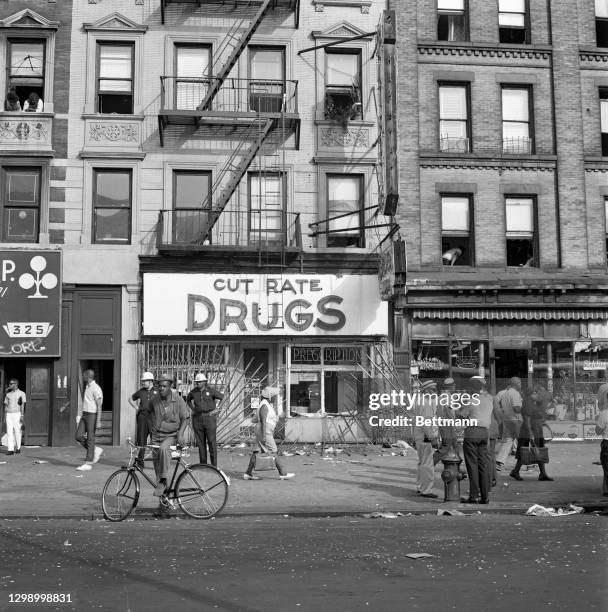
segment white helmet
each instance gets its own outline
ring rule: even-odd
[[[196,382],[205,382],[207,381],[207,377],[202,373],[197,373],[194,380]]]
[[[142,374],[141,379],[142,382],[147,381],[154,381],[154,377],[152,373],[147,371]]]

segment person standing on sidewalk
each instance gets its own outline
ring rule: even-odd
[[[256,443],[257,447],[253,451],[246,471],[243,475],[243,479],[248,480],[259,480],[258,476],[252,475],[255,468],[257,453],[273,454],[275,460],[275,464],[281,480],[292,479],[296,474],[286,472],[282,463],[277,454],[277,447],[274,438],[274,433],[278,420],[278,416],[272,404],[272,398],[278,394],[278,389],[271,387],[265,387],[261,392],[261,399],[258,410],[256,428]]]
[[[211,464],[217,468],[217,442],[216,437],[218,408],[215,400],[221,401],[224,397],[222,393],[208,386],[206,376],[201,373],[197,373],[194,380],[196,386],[187,394],[186,403],[192,412],[192,427],[199,447],[199,459],[201,464],[207,464],[207,446],[208,444]]]
[[[76,468],[78,471],[87,471],[91,470],[93,464],[98,462],[103,452],[102,448],[95,445],[95,432],[98,415],[101,413],[103,401],[103,393],[100,387],[95,381],[95,375],[93,370],[88,369],[83,372],[83,378],[85,386],[82,403],[82,413],[76,417],[77,428],[76,435],[76,441],[80,443],[87,451],[85,461],[82,465]]]
[[[8,455],[19,454],[21,451],[22,431],[22,427],[26,402],[27,401],[26,394],[18,388],[19,383],[17,379],[13,378],[9,382],[9,387],[4,400],[5,414],[8,442],[7,441]]]
[[[131,396],[128,400],[130,405],[137,411],[136,416],[136,444],[141,447],[136,460],[136,465],[143,469],[144,467],[145,446],[147,443],[150,431],[152,418],[151,412],[152,410],[151,401],[158,393],[154,388],[154,375],[150,372],[144,372],[141,378],[142,387]]]
[[[497,394],[496,399],[500,408],[500,414],[502,425],[502,440],[497,444],[496,457],[497,470],[501,470],[511,452],[514,440],[518,438],[521,421],[521,415],[522,403],[521,390],[522,386],[521,381],[518,377],[514,377],[509,380],[508,387]]]
[[[420,496],[428,498],[438,498],[437,494],[433,493],[434,479],[433,449],[439,447],[439,432],[436,426],[423,424],[419,425],[414,422],[414,435],[418,457],[417,484],[417,491]],[[419,391],[419,399],[416,409],[416,417],[422,417],[426,419],[431,419],[436,416],[437,398],[437,384],[432,380],[425,380],[421,385]]]
[[[463,407],[460,412],[460,417],[472,419],[476,424],[465,428],[465,435],[463,448],[469,480],[469,496],[465,503],[489,504],[490,480],[489,460],[488,447],[489,433],[494,405],[494,398],[485,390],[485,379],[478,377],[473,377],[470,382],[473,393],[478,395],[478,404]]]
[[[597,423],[595,428],[596,434],[602,436],[600,451],[600,461],[604,472],[602,487],[602,496],[608,496],[608,387],[602,394],[598,394],[600,412],[597,419]]]
[[[462,447],[457,438],[456,428],[452,425],[440,425],[438,428],[441,441],[441,446],[433,453],[433,464],[435,465],[445,457],[452,449],[458,456],[463,461]],[[454,379],[450,377],[443,381],[441,395],[439,403],[437,407],[436,416],[446,419],[449,422],[453,422],[455,418],[455,413],[452,407],[452,397],[455,393],[456,387]],[[463,479],[467,476],[461,463],[460,469]]]

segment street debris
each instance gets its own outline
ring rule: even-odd
[[[452,510],[438,509],[437,512],[437,516],[466,516],[466,514],[460,511],[456,510]]]
[[[46,460],[38,460],[38,459],[33,461],[33,464],[45,464],[49,462]]]
[[[66,539],[63,544],[63,546],[71,546],[73,545],[69,542],[70,541]]]
[[[297,455],[302,456],[308,454],[304,451],[302,450],[298,450],[294,453]]]
[[[367,519],[382,518],[394,519],[395,518],[401,517],[404,515],[400,512],[395,513],[391,512],[381,512],[378,511],[374,512],[361,515],[362,517]]]
[[[573,504],[568,504],[567,506],[555,508],[551,507],[545,507],[538,504],[534,504],[526,511],[525,516],[551,517],[564,516],[576,514],[580,514],[584,512],[584,508]]]
[[[430,554],[426,553],[409,553],[405,555],[405,556],[412,559],[429,558],[433,558],[434,556]]]

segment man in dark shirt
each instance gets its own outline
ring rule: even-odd
[[[147,444],[148,436],[151,430],[152,413],[151,402],[154,397],[158,394],[154,387],[154,375],[150,372],[144,372],[141,379],[142,387],[131,396],[128,401],[133,408],[137,410],[136,419],[136,444],[141,447],[136,462],[142,470],[144,466],[145,445]]]
[[[211,464],[217,468],[217,443],[216,439],[217,421],[217,411],[216,400],[223,400],[223,394],[207,385],[207,379],[204,374],[200,373],[195,376],[195,388],[188,394],[186,402],[192,411],[192,427],[198,443],[200,464],[207,464],[207,443],[208,445]]]

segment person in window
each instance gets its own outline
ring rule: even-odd
[[[20,101],[18,96],[14,87],[11,87],[8,92],[5,101],[4,106],[4,110],[10,112],[20,112],[22,109]]]
[[[31,92],[28,98],[25,102],[23,108],[23,112],[42,112],[44,107],[43,101],[35,92]]]
[[[461,257],[463,252],[461,248],[456,247],[451,249],[450,249],[443,253],[442,258],[444,262],[444,265],[448,265],[452,266],[455,265],[456,261]]]

